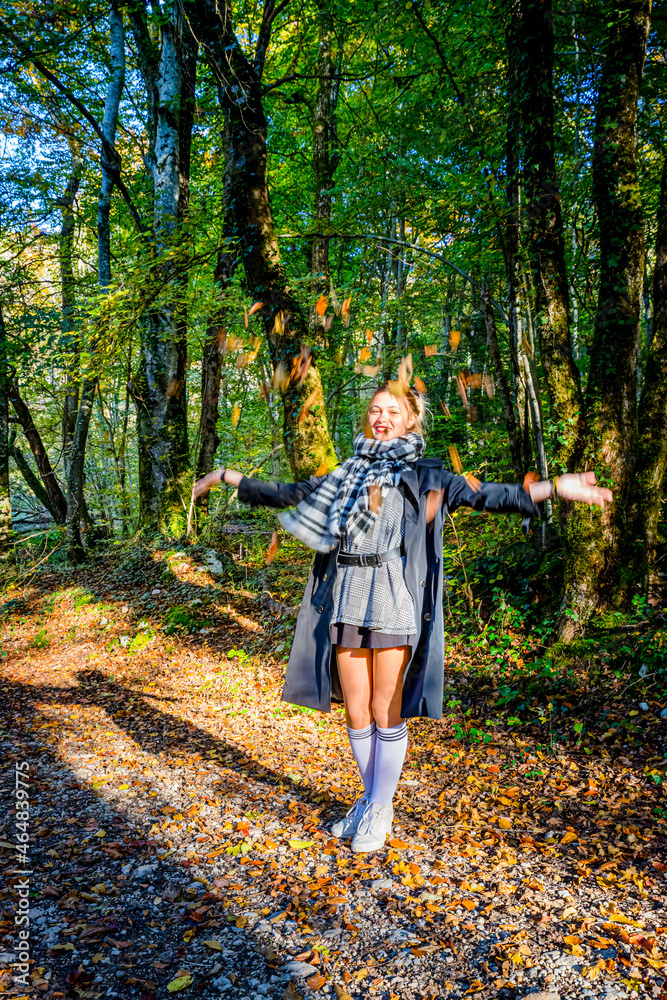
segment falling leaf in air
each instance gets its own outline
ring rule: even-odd
[[[219,354],[224,356],[227,349],[226,339],[227,341],[227,330],[223,327],[218,327],[216,334],[216,346]]]
[[[323,316],[325,313],[327,308],[328,302],[327,296],[321,295],[317,302],[315,306],[316,313],[320,316]]]
[[[431,345],[424,345],[424,351],[425,357],[429,357],[437,355],[437,347],[436,343]]]
[[[441,506],[444,495],[444,489],[428,491],[427,498],[425,515],[427,524],[430,524],[433,520],[440,506]]]
[[[191,985],[193,981],[193,977],[189,974],[185,974],[177,977],[168,984],[166,988],[170,992],[177,992]]]
[[[260,309],[262,308],[264,302],[256,301],[251,307],[248,312],[248,316],[251,316]]]
[[[266,565],[270,564],[276,556],[278,548],[278,538],[277,531],[273,531],[271,541],[269,546],[267,550],[265,561]]]
[[[282,311],[278,311],[275,316],[273,328],[273,333],[279,336],[283,334],[285,329],[285,323],[284,316]]]
[[[241,408],[238,404],[234,404],[231,417],[231,421],[233,428],[236,428],[239,422],[240,417],[241,413]]]
[[[382,505],[382,496],[381,487],[376,484],[371,484],[369,487],[369,509],[375,514],[379,513]]]
[[[366,328],[365,332],[366,338],[368,345],[372,345],[373,337],[373,332],[370,328]]]
[[[246,308],[244,306],[244,323],[246,330],[248,327],[248,313]]]
[[[413,383],[414,387],[420,394],[425,395],[427,391],[426,385],[420,377],[415,377]]]
[[[470,406],[466,408],[466,418],[468,423],[472,423],[478,421],[478,408],[475,404],[475,406]]]
[[[328,469],[328,465],[325,461],[316,469],[315,476],[319,477],[327,474]]]
[[[472,389],[482,389],[482,373],[470,373],[467,377],[467,382],[468,386]]]
[[[463,373],[459,372],[456,377],[457,388],[463,404],[466,409],[469,407],[469,403],[466,390],[466,380]]]
[[[243,352],[237,356],[235,363],[235,367],[238,369],[245,369],[250,361],[252,355],[246,352]]]
[[[330,315],[325,316],[323,322],[323,328],[325,332],[328,332],[331,328],[333,324],[333,314],[328,314]]]
[[[354,373],[358,374],[362,374],[368,377],[376,377],[379,371],[379,366],[370,366],[362,364],[355,364],[353,369]]]
[[[341,309],[341,305],[338,299],[333,285],[333,281],[330,276],[330,295],[332,307],[334,312],[336,316],[340,315]]]
[[[268,403],[270,400],[270,388],[266,382],[262,382],[258,391],[259,397],[263,399]]]
[[[346,329],[349,325],[350,319],[350,312],[351,296],[345,299],[342,306],[341,313],[341,318],[344,326]]]
[[[370,347],[366,346],[367,347],[362,348],[359,355],[359,362],[365,362],[369,360],[371,356],[372,352]]]
[[[412,355],[410,354],[404,357],[399,365],[398,372],[398,380],[404,387],[407,390],[413,375]]]
[[[451,413],[447,404],[445,404],[441,399],[440,401],[440,405],[444,415],[449,419],[452,419]]]
[[[313,390],[301,407],[297,423],[299,425],[305,420],[309,413],[311,405],[314,403],[317,397],[317,390]]]
[[[274,390],[285,391],[289,382],[289,376],[286,372],[285,366],[283,362],[279,362],[276,367],[273,377],[272,384]]]
[[[448,449],[451,463],[456,474],[462,474],[463,470],[462,463],[457,448],[453,445],[449,445]]]
[[[457,352],[460,340],[460,331],[455,329],[454,329],[450,331],[449,339],[449,343],[451,348],[453,352]]]
[[[475,492],[480,492],[482,485],[481,481],[477,478],[471,473],[466,473],[465,477],[471,489]]]
[[[485,390],[487,394],[488,398],[492,399],[494,397],[495,389],[494,377],[486,373],[483,377],[483,382]]]

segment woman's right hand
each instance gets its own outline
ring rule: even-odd
[[[243,473],[229,468],[215,470],[198,480],[193,487],[193,491],[195,499],[206,493],[214,486],[222,482],[225,484],[238,487],[243,477]]]

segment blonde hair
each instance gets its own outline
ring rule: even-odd
[[[387,382],[377,387],[369,400],[362,422],[362,431],[367,436],[372,436],[369,425],[370,411],[377,396],[383,392],[387,392],[395,398],[404,414],[407,423],[412,420],[409,431],[424,437],[430,412],[425,395],[412,388],[404,388],[401,393],[395,393],[396,383]]]

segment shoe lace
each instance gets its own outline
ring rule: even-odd
[[[355,817],[358,812],[362,810],[362,816],[365,811],[369,803],[365,795],[364,795],[354,803],[346,815],[346,818],[351,817]]]
[[[373,833],[381,815],[383,807],[375,803],[369,802],[364,811],[358,830],[359,834],[364,835]]]

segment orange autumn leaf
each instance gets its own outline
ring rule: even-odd
[[[347,328],[350,322],[350,312],[351,296],[344,300],[341,310],[341,317],[344,327]]]
[[[413,374],[412,354],[409,354],[404,357],[399,365],[398,372],[398,380],[404,388],[404,390],[408,390]]]
[[[426,386],[422,379],[419,377],[415,377],[413,382],[414,386],[420,394],[425,395],[427,391]]]
[[[314,390],[308,397],[302,406],[298,417],[297,424],[300,425],[305,420],[309,413],[310,407],[315,401],[317,394],[317,390]]]
[[[278,311],[275,317],[274,322],[273,329],[273,333],[279,336],[283,334],[285,329],[285,323],[283,313],[282,311]]]
[[[373,336],[373,332],[370,328],[366,328],[365,333],[367,341],[367,342],[370,346],[372,344]]]
[[[241,413],[241,408],[238,404],[234,404],[232,409],[231,422],[233,427],[236,428],[238,425]]]
[[[251,307],[248,312],[248,316],[252,316],[256,312],[263,306],[263,302],[257,301]]]
[[[326,311],[328,303],[328,299],[326,295],[321,295],[317,302],[315,306],[316,313],[320,316],[323,316]]]
[[[460,331],[456,330],[451,330],[449,337],[449,343],[451,348],[453,352],[457,352],[460,340]]]
[[[440,406],[444,414],[448,419],[452,419],[451,413],[447,404],[440,400]]]
[[[311,990],[316,991],[320,989],[325,985],[326,981],[326,977],[320,973],[316,973],[308,978],[306,981],[308,985]]]
[[[359,361],[364,362],[370,359],[372,352],[370,347],[366,346],[367,347],[362,348],[359,355]]]
[[[463,373],[459,372],[456,377],[456,383],[464,408],[468,409],[469,405],[466,389],[466,380]]]
[[[246,330],[248,327],[248,313],[246,308],[244,306],[244,323]]]
[[[358,363],[354,365],[353,370],[355,374],[362,374],[368,377],[376,377],[379,371],[379,366],[370,366]]]
[[[478,492],[481,490],[482,484],[480,480],[475,477],[472,473],[467,473],[465,477],[470,487],[474,492]],[[500,769],[496,766],[489,767],[489,771],[497,771]]]
[[[318,477],[326,474],[328,470],[328,466],[326,462],[323,462],[317,469],[314,475]]]
[[[482,385],[482,373],[470,373],[467,377],[467,382],[468,386],[472,389],[481,389]]]
[[[404,841],[400,839],[396,838],[389,841],[390,846],[396,849],[403,849],[407,848],[408,844]]]
[[[462,474],[463,470],[463,466],[456,446],[450,445],[448,449],[451,463],[455,473]]]
[[[277,531],[273,531],[271,541],[266,553],[265,563],[268,565],[272,562],[276,555],[278,548],[278,540]]]
[[[433,344],[424,346],[424,351],[425,357],[429,357],[437,355],[437,344]]]
[[[492,399],[494,397],[495,389],[495,385],[494,381],[493,376],[487,374],[483,376],[483,382],[485,390],[487,394],[488,398]]]

